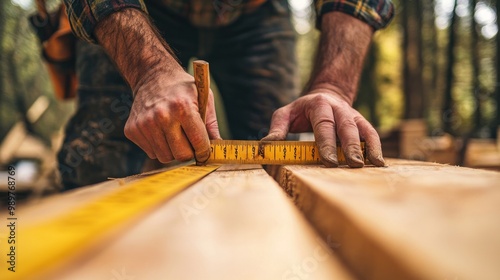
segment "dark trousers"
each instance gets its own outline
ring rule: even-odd
[[[155,24],[174,51],[185,68],[192,57],[207,60],[210,64],[211,74],[219,89],[227,115],[230,132],[234,139],[259,139],[266,135],[274,110],[293,101],[298,95],[297,87],[295,47],[295,33],[290,21],[290,12],[285,0],[271,0],[252,13],[243,15],[231,25],[214,29],[202,29],[192,26],[186,19],[173,15],[161,7],[148,6],[149,12]],[[102,48],[85,42],[78,42],[77,47],[77,67],[79,82],[77,111],[66,126],[64,143],[58,155],[59,165],[64,188],[69,189],[102,181],[109,177],[123,177],[140,172],[147,155],[124,136],[123,129],[128,117],[132,102],[131,90]]]

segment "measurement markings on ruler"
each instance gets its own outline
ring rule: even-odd
[[[314,164],[321,164],[319,152],[315,142],[307,141],[255,141],[233,140],[211,140],[211,155],[206,163],[223,164],[274,164],[278,165],[295,164],[307,165]],[[346,165],[346,159],[339,144],[337,147],[337,152],[339,164]],[[366,159],[366,151],[364,141],[360,145],[365,159]]]

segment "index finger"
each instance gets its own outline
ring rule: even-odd
[[[210,144],[209,137],[207,132],[206,127],[202,120],[200,116],[197,112],[190,112],[183,118],[181,122],[181,126],[188,140],[193,148],[195,152],[195,157],[198,162],[205,162],[209,158],[210,154]]]
[[[330,167],[337,167],[338,163],[336,143],[335,126],[335,122],[333,112],[331,106],[328,104],[319,104],[315,110],[311,110],[309,118],[312,126],[316,142],[318,146],[320,157],[325,166]]]
[[[364,160],[360,144],[360,135],[354,117],[353,113],[346,107],[340,106],[334,109],[334,115],[337,122],[336,130],[340,140],[345,157],[347,162],[350,167],[359,168],[364,166]]]
[[[377,132],[369,122],[363,117],[358,113],[358,116],[354,118],[356,122],[359,129],[360,135],[362,137],[365,139],[367,148],[367,156],[371,163],[376,166],[381,167],[385,166],[385,162],[382,154],[382,150],[380,138]]]

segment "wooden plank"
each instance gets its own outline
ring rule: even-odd
[[[284,167],[277,173],[282,186],[322,236],[339,244],[336,251],[352,270],[363,279],[500,279],[500,173],[480,170],[420,162],[397,160],[388,160],[389,168],[337,169],[328,169],[320,167],[292,166]]]
[[[427,128],[426,121],[422,119],[409,119],[401,122],[400,127],[400,153],[399,157],[407,159],[422,160],[426,160],[426,154],[422,150],[420,146],[425,139],[427,135]]]
[[[225,166],[170,200],[146,217],[124,229],[99,247],[89,249],[86,254],[68,266],[60,268],[45,276],[45,279],[249,279],[352,279],[350,274],[333,254],[326,243],[322,241],[271,177],[259,166]],[[114,181],[56,196],[28,206],[17,213],[25,225],[49,218],[62,211],[67,211],[77,205],[94,199],[120,186],[118,181]]]
[[[465,155],[464,165],[468,167],[477,168],[500,171],[500,147],[494,139],[470,139],[467,148]]]

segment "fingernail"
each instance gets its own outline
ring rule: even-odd
[[[389,166],[385,163],[384,157],[383,159],[382,155],[378,155],[376,158],[381,164],[381,166],[385,167]]]
[[[355,154],[354,157],[357,161],[363,162],[363,159],[361,155],[357,154]]]
[[[195,153],[194,157],[195,157],[196,162],[203,163],[204,163],[209,160],[210,155],[210,151],[209,149],[199,152]]]
[[[337,167],[339,166],[337,156],[332,154],[331,153],[328,157],[327,155],[327,160],[329,164],[328,168],[329,167]]]
[[[364,161],[362,155],[361,155],[358,153],[351,153],[349,158],[346,160],[348,160],[348,164],[350,167],[359,168],[364,166]]]
[[[196,162],[202,163],[206,163],[208,161],[209,157],[209,155],[202,155],[204,156],[196,157],[195,158]]]

